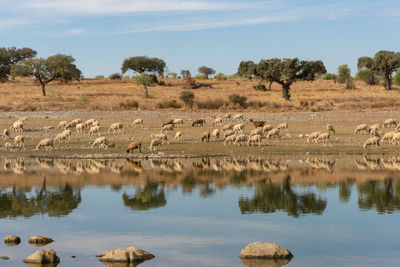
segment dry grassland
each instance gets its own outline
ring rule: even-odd
[[[149,87],[150,98],[144,98],[144,89],[135,83],[133,79],[127,78],[120,81],[112,81],[108,79],[85,79],[79,82],[74,82],[66,84],[54,82],[47,85],[47,97],[42,97],[40,87],[31,79],[18,79],[0,85],[0,111],[80,110],[84,111],[93,110],[137,110],[132,104],[136,100],[139,104],[138,110],[152,110],[159,109],[161,103],[175,100],[180,104],[179,96],[186,82],[182,79],[173,79],[167,78],[163,79],[167,86],[153,86]],[[222,111],[236,109],[240,110],[240,107],[233,107],[228,100],[229,95],[236,94],[246,96],[249,104],[246,110],[256,110],[276,112],[287,111],[318,111],[341,110],[367,110],[371,109],[392,110],[400,107],[399,95],[399,88],[389,91],[385,90],[382,86],[371,86],[359,81],[355,83],[357,89],[346,90],[344,85],[328,81],[319,80],[314,82],[297,82],[291,88],[292,101],[284,101],[281,94],[281,87],[277,84],[273,84],[271,92],[254,91],[253,87],[258,82],[240,79],[231,79],[224,81],[218,81],[214,79],[208,80],[197,80],[198,83],[210,83],[213,88],[203,87],[194,90],[196,103],[202,102],[204,106],[211,108],[213,106]],[[177,110],[187,110],[184,106]],[[194,111],[199,110],[195,104]]]

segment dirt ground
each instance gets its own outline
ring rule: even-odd
[[[364,141],[370,137],[366,134],[354,134],[353,132],[357,125],[364,123],[370,124],[380,123],[389,118],[400,118],[400,111],[370,111],[341,111],[272,113],[266,112],[245,112],[243,121],[245,124],[244,133],[249,133],[254,127],[248,119],[263,120],[274,126],[282,122],[287,122],[289,126],[288,131],[281,131],[281,138],[277,139],[263,140],[262,146],[224,146],[221,140],[214,140],[207,142],[200,141],[203,132],[214,130],[223,126],[213,126],[212,122],[215,116],[220,116],[227,113],[213,112],[157,111],[82,111],[62,112],[58,111],[34,112],[0,112],[0,126],[1,132],[20,117],[25,117],[23,136],[25,140],[25,147],[8,150],[3,149],[5,142],[13,143],[13,140],[0,140],[0,156],[10,157],[27,156],[82,157],[105,157],[118,158],[127,157],[126,148],[129,143],[135,140],[143,143],[143,153],[139,155],[138,151],[134,151],[134,155],[129,157],[150,157],[154,156],[171,157],[214,156],[239,156],[317,154],[398,154],[398,146],[383,144],[381,148],[365,150],[361,147]],[[55,136],[63,130],[55,128],[60,120],[65,120],[69,121],[80,117],[83,121],[93,118],[99,120],[101,128],[101,136],[106,136],[110,143],[115,143],[116,148],[91,148],[89,143],[99,136],[91,137],[86,133],[77,133],[74,129],[71,140],[56,145],[54,149],[36,151],[35,146],[42,139]],[[149,150],[149,145],[152,133],[159,133],[163,120],[181,118],[185,121],[184,125],[176,127],[173,133],[168,133],[170,144],[165,144],[158,150],[154,152]],[[336,134],[331,136],[331,143],[328,145],[308,143],[304,135],[314,131],[325,131],[328,123],[335,127]],[[108,126],[114,122],[122,122],[124,126],[124,132],[120,134],[107,133]],[[207,119],[204,127],[191,127],[191,121],[197,118]],[[141,118],[145,121],[143,127],[131,127],[132,121],[137,118]],[[182,131],[183,141],[174,141],[173,137],[177,131]],[[382,133],[394,130],[393,128],[380,128]],[[44,130],[45,126],[54,126],[53,130]],[[11,132],[11,138],[15,137],[18,133]],[[223,123],[237,123],[232,120]]]

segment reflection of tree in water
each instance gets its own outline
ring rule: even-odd
[[[158,208],[166,205],[167,202],[164,191],[164,185],[160,183],[147,183],[144,187],[140,186],[137,187],[134,197],[132,197],[125,193],[123,195],[123,201],[125,206],[129,207],[134,210],[146,210],[154,208]]]
[[[400,210],[400,184],[397,183],[393,184],[392,178],[388,178],[383,181],[369,181],[365,183],[358,185],[358,204],[361,209],[372,209],[374,206],[379,213],[391,213],[396,210]]]
[[[44,181],[42,188],[38,191],[31,193],[31,190],[20,189],[14,187],[11,192],[0,192],[0,218],[21,216],[30,217],[36,214],[47,214],[51,217],[57,217],[67,215],[72,211],[77,208],[81,200],[80,189],[74,190],[67,184],[63,187],[58,187],[55,191],[51,190],[51,191],[46,188],[46,182]]]
[[[322,214],[326,207],[326,200],[318,198],[312,193],[304,193],[298,194],[292,191],[290,183],[290,176],[287,176],[282,185],[273,184],[264,180],[255,184],[255,191],[254,196],[251,200],[246,197],[239,200],[239,206],[242,213],[253,213],[257,212],[266,213],[272,213],[278,210],[286,211],[290,216],[297,217],[303,214],[307,214],[311,213],[318,214]]]
[[[340,182],[339,185],[339,197],[340,201],[345,203],[349,202],[350,197],[351,195],[351,191],[354,181],[355,180],[349,179],[346,181]]]

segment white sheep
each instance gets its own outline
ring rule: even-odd
[[[235,134],[233,130],[229,130],[225,132],[224,135],[224,139],[226,139],[226,138]]]
[[[380,128],[380,124],[374,124],[370,126],[370,132],[373,131],[377,130],[378,132]]]
[[[114,133],[122,133],[123,131],[123,124],[119,122],[117,122],[112,124],[111,124],[108,130],[108,134],[109,133],[112,131]]]
[[[331,133],[331,131],[334,135],[336,133],[334,128],[333,125],[329,124],[328,123],[326,127],[328,132]]]
[[[91,145],[92,148],[94,148],[94,146],[98,145],[98,146],[103,148],[107,148],[109,143],[108,142],[107,138],[105,137],[99,137],[95,139]]]
[[[383,126],[383,127],[387,128],[391,127],[395,127],[399,124],[398,123],[396,119],[388,119],[384,121]]]
[[[227,121],[231,119],[231,115],[232,114],[228,113],[224,115],[223,116],[222,118]]]
[[[61,129],[60,128],[62,129],[65,128],[68,123],[67,121],[60,121],[57,127],[57,129]]]
[[[100,124],[98,120],[95,120],[92,124],[92,126],[100,126]]]
[[[139,126],[143,127],[143,119],[139,118],[137,119],[135,119],[132,124],[133,127]]]
[[[13,145],[7,142],[4,144],[4,149],[7,150],[9,150],[13,148]]]
[[[84,129],[85,125],[82,123],[78,123],[75,127],[77,132],[80,133],[82,133]]]
[[[371,129],[370,134],[372,136],[380,136],[378,129],[374,128],[376,129]]]
[[[151,137],[154,138],[162,140],[163,145],[165,141],[166,142],[169,144],[169,142],[166,134],[160,133],[158,134],[152,134]]]
[[[10,137],[10,133],[8,129],[4,129],[3,134],[3,136],[4,140],[8,140]]]
[[[17,121],[15,122],[14,122],[10,128],[12,130],[15,132],[23,132],[23,127],[24,125],[22,121]]]
[[[264,134],[269,132],[269,131],[273,129],[273,126],[269,124],[267,124],[263,126],[263,132]]]
[[[263,128],[259,127],[254,129],[249,133],[249,136],[257,135],[261,135],[262,137],[263,133]]]
[[[400,141],[400,133],[398,132],[394,134],[391,140],[391,143],[395,145],[398,145]]]
[[[19,135],[15,137],[14,140],[14,145],[18,147],[24,147],[24,137],[21,135]]]
[[[71,129],[75,127],[76,127],[77,124],[82,123],[82,120],[80,119],[77,119],[73,120],[67,123],[65,127],[64,126],[65,131],[67,129]]]
[[[219,130],[218,129],[214,129],[212,133],[212,137],[216,139],[217,141],[220,137],[220,135],[221,135]]]
[[[390,143],[395,133],[396,135],[396,132],[395,131],[391,131],[386,133],[385,133],[382,138],[381,143],[382,143],[387,140]]]
[[[253,145],[257,143],[258,143],[259,146],[261,146],[262,139],[262,135],[258,134],[257,134],[250,136],[250,137],[247,144],[249,145]]]
[[[314,132],[313,132],[308,136],[307,141],[308,142],[312,141],[316,141],[316,140],[318,137],[322,132],[320,131],[316,131]]]
[[[162,145],[162,141],[160,139],[156,138],[157,139],[152,139],[151,141],[150,148],[149,146],[150,150],[156,151],[155,150],[157,149],[155,148]]]
[[[237,114],[233,116],[233,120],[243,120],[244,115],[242,113],[238,113],[240,114]]]
[[[174,125],[172,124],[166,124],[168,125],[164,125],[161,130],[161,134],[162,133],[169,131],[173,132],[174,128]]]
[[[319,135],[316,140],[317,143],[323,143],[325,144],[330,143],[330,132],[323,132],[320,134]]]
[[[89,135],[91,136],[95,134],[96,132],[99,136],[100,134],[100,127],[98,126],[92,126],[89,130]]]
[[[174,137],[174,140],[177,141],[181,141],[182,137],[182,135],[181,131],[177,131]]]
[[[285,122],[283,123],[278,124],[278,126],[276,128],[280,130],[285,129],[287,132],[288,126],[289,125]]]
[[[47,138],[42,140],[41,140],[36,147],[36,150],[39,150],[39,148],[43,147],[47,150],[48,148],[53,147],[54,149],[54,140],[51,138]]]
[[[270,130],[267,135],[267,139],[269,139],[275,136],[279,139],[280,137],[280,129],[276,128],[275,128],[271,130]]]
[[[225,124],[221,129],[222,132],[229,131],[227,130],[232,130],[233,126],[234,125],[229,124]]]
[[[374,145],[377,147],[380,146],[380,142],[381,138],[377,136],[373,136],[375,137],[372,137],[366,140],[364,144],[363,143],[363,148],[366,149]]]
[[[86,122],[84,123],[84,127],[87,128],[91,127],[95,121],[95,119],[90,119],[86,120]]]
[[[234,143],[232,142],[235,142],[237,136],[236,134],[232,134],[232,135],[226,137],[223,144],[224,144],[224,146],[228,144],[229,145]]]
[[[357,126],[354,132],[356,134],[357,134],[363,131],[368,132],[366,133],[370,132],[370,127],[366,124],[361,124]]]
[[[233,126],[233,130],[236,134],[240,134],[238,133],[242,134],[243,133],[244,125],[243,123],[240,123]]]
[[[66,140],[71,138],[71,130],[64,130],[63,132],[59,134],[55,137],[54,142],[62,143],[61,142],[61,140]]]
[[[183,125],[184,124],[184,120],[180,118],[175,119],[173,120],[173,124],[176,125],[182,124]]]
[[[214,127],[216,125],[221,125],[223,123],[223,119],[220,117],[218,117],[214,119],[213,123]]]
[[[241,145],[242,143],[245,144],[248,142],[249,136],[245,134],[241,134],[237,136],[236,137],[234,144],[235,145]]]

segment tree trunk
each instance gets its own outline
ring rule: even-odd
[[[145,92],[145,96],[146,98],[149,97],[147,85],[144,84],[143,87],[144,85]]]
[[[273,81],[271,81],[269,82],[268,91],[272,90],[271,89],[271,88]]]
[[[388,74],[386,77],[385,75],[386,81],[386,88],[387,90],[391,90],[391,81],[392,83],[391,78]]]
[[[289,93],[290,88],[290,84],[282,84],[282,94],[284,99],[288,101],[289,99],[290,101],[290,91]]]
[[[42,95],[45,96],[46,96],[45,86],[46,84],[45,83],[41,83]]]

